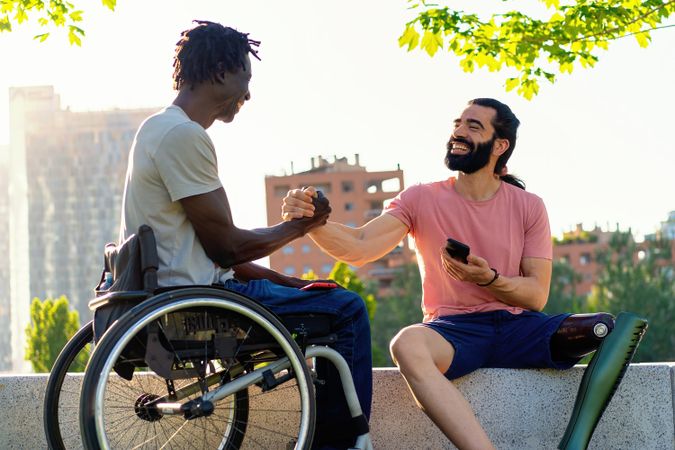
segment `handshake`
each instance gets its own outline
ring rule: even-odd
[[[325,225],[328,219],[331,209],[328,199],[321,192],[311,186],[300,189],[296,189],[289,191],[283,200],[282,209],[282,220],[287,221],[296,220],[304,223],[306,233],[319,226]]]

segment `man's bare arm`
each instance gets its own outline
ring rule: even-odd
[[[184,198],[180,200],[182,206],[209,258],[224,268],[255,260],[268,255],[295,239],[304,235],[313,228],[325,223],[330,212],[327,200],[315,201],[316,214],[311,217],[305,217],[296,221],[280,223],[271,227],[249,230],[237,228],[233,222],[228,200],[223,187],[211,192]]]
[[[384,214],[357,228],[353,228],[334,222],[329,222],[324,226],[313,229],[309,236],[323,251],[334,258],[356,266],[360,266],[383,256],[396,247],[407,234],[408,230],[406,225],[391,215]],[[283,201],[282,210],[282,218],[287,221],[291,221],[314,216],[315,207],[310,201],[316,194],[316,190],[312,187],[301,189],[296,189],[289,192]]]
[[[325,226],[315,229],[309,233],[310,238],[326,253],[335,259],[343,261],[355,266],[361,266],[368,262],[376,260],[385,255],[397,246],[406,235],[408,231],[407,226],[394,217],[388,214],[384,214],[357,228],[353,228],[334,222],[328,222]]]
[[[288,276],[251,262],[247,262],[233,266],[234,276],[237,280],[244,282],[259,279],[266,279],[271,281],[276,284],[284,286],[300,288],[312,282],[314,280],[305,280],[298,278]]]

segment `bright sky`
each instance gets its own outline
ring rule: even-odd
[[[263,62],[253,61],[252,97],[232,124],[215,123],[209,130],[218,150],[222,179],[229,196],[237,226],[249,228],[265,226],[264,174],[281,175],[294,163],[296,171],[308,170],[311,156],[349,156],[359,152],[362,164],[370,170],[393,170],[399,163],[405,174],[406,185],[443,179],[450,175],[443,163],[445,147],[453,121],[472,97],[495,97],[509,104],[522,121],[517,148],[509,164],[510,171],[526,180],[528,189],[542,197],[548,208],[553,234],[558,235],[577,224],[630,228],[639,235],[653,232],[675,206],[675,145],[673,141],[675,50],[675,29],[655,31],[651,46],[642,50],[632,37],[614,42],[592,70],[576,69],[572,75],[561,75],[556,85],[543,85],[539,95],[530,102],[503,90],[504,74],[483,72],[463,73],[453,56],[441,50],[433,59],[418,51],[409,53],[397,47],[397,39],[412,14],[404,0],[277,1],[119,0],[116,12],[110,12],[97,2],[84,2],[86,36],[81,47],[69,47],[66,36],[53,34],[44,44],[31,39],[40,29],[24,26],[0,35],[3,62],[0,74],[0,146],[8,141],[8,87],[28,85],[53,85],[62,100],[62,106],[77,110],[163,106],[174,100],[171,82],[173,49],[181,31],[189,27],[191,19],[206,19],[230,25],[263,42],[259,50]],[[515,4],[493,1],[484,5],[513,9]],[[539,7],[531,0],[517,6]],[[473,2],[460,2],[467,11]]]

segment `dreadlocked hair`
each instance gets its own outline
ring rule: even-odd
[[[248,39],[248,34],[242,33],[232,28],[213,22],[201,20],[195,20],[196,26],[182,32],[180,40],[177,41],[173,65],[174,69],[173,80],[174,89],[179,90],[183,87],[214,79],[217,74],[226,70],[232,72],[239,67],[245,70],[245,58],[248,53],[260,61],[257,48],[261,42]]]

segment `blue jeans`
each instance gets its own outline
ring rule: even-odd
[[[228,280],[225,287],[255,300],[264,305],[279,316],[308,313],[327,314],[333,316],[332,329],[337,336],[337,341],[332,347],[344,357],[350,369],[358,398],[365,416],[369,419],[372,396],[372,362],[369,320],[364,301],[355,293],[345,289],[313,290],[305,291],[275,284],[267,280],[254,280],[244,283]],[[332,364],[323,358],[317,358],[317,372],[319,379],[325,380],[325,384],[316,385],[317,415],[317,426],[314,440],[317,445],[327,445],[331,448],[347,448],[352,442],[345,442],[345,431],[351,429],[351,419],[338,372]]]

